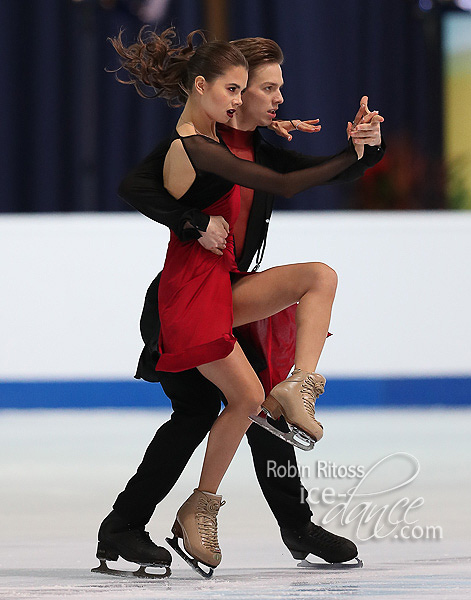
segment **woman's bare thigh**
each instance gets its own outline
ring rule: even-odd
[[[240,278],[232,286],[234,323],[233,327],[260,320],[273,315],[296,303],[312,285],[317,271],[320,278],[325,269],[331,269],[322,263],[301,263],[274,267],[259,273],[254,273]]]
[[[227,357],[208,363],[198,366],[197,369],[208,379],[221,390],[227,400],[228,406],[234,403],[243,404],[250,407],[249,414],[258,412],[258,408],[265,398],[262,385],[251,365],[244,353],[238,342],[236,342],[233,351]]]

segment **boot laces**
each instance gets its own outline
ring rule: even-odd
[[[204,546],[214,553],[221,553],[219,546],[217,531],[217,516],[219,507],[225,504],[225,500],[220,503],[216,500],[208,500],[201,498],[198,503],[196,513],[198,529],[202,544]]]
[[[313,374],[308,374],[304,380],[301,385],[301,392],[303,399],[304,406],[309,416],[313,419],[315,419],[315,402],[318,397],[324,392],[324,383],[315,379]]]

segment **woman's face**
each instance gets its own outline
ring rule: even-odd
[[[276,63],[269,63],[255,68],[250,75],[250,82],[243,95],[243,106],[237,118],[243,117],[245,122],[253,127],[269,125],[276,116],[276,112],[280,104],[284,101],[281,92],[283,81],[281,66]]]
[[[247,70],[242,66],[230,67],[225,73],[208,83],[203,77],[197,77],[195,81],[196,90],[200,95],[201,106],[208,116],[213,120],[220,123],[225,123],[230,122],[236,110],[242,103],[242,99],[241,95],[247,84],[248,74]]]

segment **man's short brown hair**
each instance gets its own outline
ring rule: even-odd
[[[274,40],[258,37],[252,38],[244,38],[232,41],[231,43],[235,45],[245,57],[249,66],[249,79],[250,77],[250,72],[263,64],[276,63],[280,65],[283,63],[284,58],[283,53],[279,45]]]

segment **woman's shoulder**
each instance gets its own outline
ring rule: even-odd
[[[183,140],[188,140],[192,144],[203,144],[208,142],[215,144],[220,144],[220,139],[215,139],[199,132],[192,123],[184,123],[177,126],[175,130],[176,137]]]
[[[175,130],[177,136],[181,138],[189,137],[193,136],[198,135],[198,133],[195,128],[195,127],[192,123],[186,122],[181,124],[177,124],[177,126]]]

